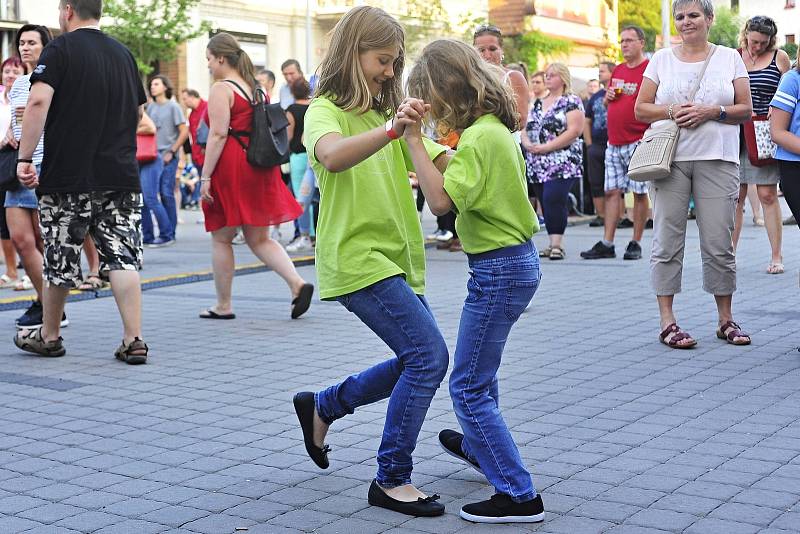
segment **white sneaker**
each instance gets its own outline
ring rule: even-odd
[[[245,244],[246,241],[243,233],[242,228],[238,229],[236,234],[232,240],[232,244],[236,245],[240,245]]]
[[[451,231],[447,230],[443,231],[440,235],[435,238],[438,241],[445,242],[450,240],[453,238],[453,234]]]
[[[425,236],[426,240],[434,240],[438,238],[439,236],[443,234],[444,230],[440,229],[437,229],[436,231],[432,233]]]
[[[310,238],[307,236],[301,236],[292,243],[286,247],[287,252],[296,252],[310,250],[312,249],[312,244]]]
[[[281,233],[278,227],[274,227],[271,232],[270,235],[271,240],[280,241],[282,237]]]

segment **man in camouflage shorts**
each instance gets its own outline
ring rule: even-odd
[[[40,195],[40,221],[44,246],[43,326],[36,330],[21,330],[14,339],[18,348],[44,356],[63,356],[65,352],[59,328],[67,293],[81,280],[81,247],[87,233],[94,239],[101,261],[101,270],[107,271],[124,327],[122,343],[115,353],[116,358],[130,364],[146,363],[148,349],[141,334],[141,286],[138,272],[142,264],[141,193],[136,155],[136,132],[146,98],[133,56],[123,45],[107,36],[99,28],[103,0],[59,0],[59,22],[63,33],[44,50],[30,78],[31,90],[24,116],[25,126],[20,142],[17,176],[24,187],[37,188]],[[40,177],[31,161],[31,154],[44,129],[44,155]]]

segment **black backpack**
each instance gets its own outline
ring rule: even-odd
[[[274,167],[287,162],[289,158],[288,120],[279,103],[269,105],[262,90],[259,88],[254,92],[253,99],[250,103],[253,111],[251,131],[235,131],[229,128],[229,135],[233,136],[246,152],[247,162],[256,167]],[[245,97],[247,94],[240,85],[231,80],[224,80],[234,85]],[[249,138],[249,143],[245,144],[242,140],[243,136]]]

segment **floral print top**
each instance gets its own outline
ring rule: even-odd
[[[544,154],[533,154],[526,151],[526,168],[529,182],[536,183],[560,179],[582,178],[583,143],[579,136],[572,144],[565,148]],[[525,132],[533,144],[543,144],[551,141],[567,130],[567,113],[577,109],[584,113],[583,103],[577,95],[571,94],[560,97],[547,111],[543,113],[541,100],[537,99],[530,110]]]

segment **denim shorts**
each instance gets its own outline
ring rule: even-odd
[[[5,208],[14,207],[32,209],[38,209],[38,198],[34,189],[28,189],[20,185],[18,189],[14,191],[7,191],[4,203]],[[40,173],[40,167],[37,165],[37,173]]]

